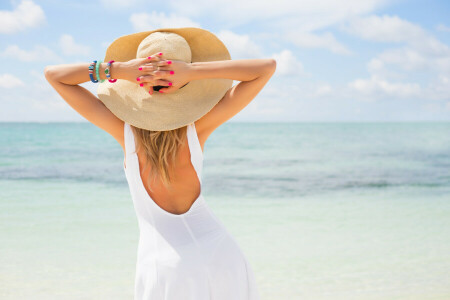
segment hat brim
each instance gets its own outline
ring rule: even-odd
[[[196,121],[211,110],[222,98],[232,85],[233,80],[220,78],[206,78],[192,81],[182,88],[170,93],[162,94],[155,92],[151,95],[143,88],[138,85],[127,80],[118,79],[115,83],[111,83],[106,80],[98,85],[97,93],[99,98],[112,113],[122,120],[136,127],[154,131],[163,131],[176,129]],[[212,33],[204,29],[191,27],[183,28],[165,28],[122,36],[115,40],[107,49],[104,61],[114,60],[119,61],[126,61],[136,58],[137,49],[142,40],[154,32],[173,32],[183,37],[190,46],[192,55],[192,62],[227,60],[231,59],[229,52],[223,43]]]

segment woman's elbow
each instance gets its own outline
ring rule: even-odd
[[[55,70],[52,65],[51,65],[44,67],[44,73],[45,77],[47,80],[48,81],[54,80],[55,76]]]

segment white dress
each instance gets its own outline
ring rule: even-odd
[[[124,131],[126,155],[124,169],[138,220],[140,235],[137,256],[134,300],[260,300],[253,272],[246,258],[237,243],[218,218],[211,210],[205,201],[201,192],[199,196],[188,211],[183,214],[173,214],[163,209],[153,201],[147,192],[141,180],[138,157],[135,151],[135,141],[132,129],[129,124],[125,122]],[[203,154],[198,138],[194,123],[187,125],[187,136],[192,164],[196,172],[201,186],[201,178],[203,162]]]

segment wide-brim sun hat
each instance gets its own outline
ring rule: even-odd
[[[154,92],[151,96],[146,89],[128,80],[120,79],[113,83],[106,80],[98,85],[97,93],[99,98],[110,111],[120,119],[136,127],[154,131],[166,131],[176,129],[192,123],[210,111],[223,97],[231,86],[234,80],[221,78],[206,78],[191,81],[181,88],[166,94]],[[231,59],[228,49],[218,37],[205,29],[193,27],[184,27],[182,28],[163,28],[122,36],[114,40],[107,48],[104,60],[106,62],[111,60],[123,62],[137,58],[144,58],[162,51],[162,59],[179,60],[187,63],[226,60]]]

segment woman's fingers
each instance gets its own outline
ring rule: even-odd
[[[164,93],[171,93],[173,91],[177,89],[178,88],[176,88],[173,86],[168,86],[170,87],[163,88],[159,90],[159,92]]]
[[[157,55],[152,55],[154,56],[150,56],[149,55],[150,59],[143,59],[143,65],[140,65],[138,69],[141,71],[146,71],[151,70],[149,71],[155,70],[159,67],[160,69],[164,68],[166,69],[171,66],[172,62],[171,60],[166,60],[161,57]]]
[[[159,70],[161,71],[155,71],[150,75],[142,75],[137,78],[137,81],[141,82],[151,82],[157,80],[164,79],[169,81],[171,79],[169,79],[172,74],[170,74],[170,71],[165,71]]]
[[[142,75],[136,78],[136,79],[140,86],[146,89],[152,95],[154,91],[153,88],[155,86],[165,86],[170,87],[173,83],[167,80],[170,76],[174,74],[174,71],[169,68],[173,61],[163,59],[161,56],[162,53],[157,53],[141,61],[145,63],[138,68]]]
[[[172,86],[172,82],[166,80],[158,79],[156,80],[154,80],[145,82],[141,82],[138,84],[142,87],[155,86]]]
[[[153,94],[153,88],[154,86],[158,86],[171,87],[172,85],[172,83],[170,81],[158,79],[158,80],[149,81],[147,82],[141,82],[139,85],[149,91],[150,94]]]
[[[162,67],[159,67],[159,68],[151,65],[152,66],[141,66],[142,70],[140,70],[144,73],[140,76],[143,76],[144,77],[149,75],[158,77],[159,78],[166,78],[170,76],[171,75],[175,74],[175,72],[166,68]]]

